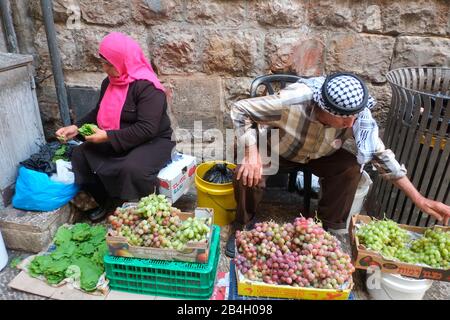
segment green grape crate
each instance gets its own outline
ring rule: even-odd
[[[123,291],[133,293],[162,296],[184,299],[209,299],[213,293],[220,253],[220,227],[214,224],[208,263],[179,262],[169,261],[119,257],[107,255],[104,259],[106,276],[109,281],[109,285],[112,290]]]

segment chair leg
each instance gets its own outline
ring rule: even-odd
[[[304,175],[304,208],[307,214],[311,213],[310,212],[310,206],[312,182],[312,172],[309,170],[307,169],[303,171]]]

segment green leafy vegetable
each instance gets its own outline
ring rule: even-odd
[[[108,247],[105,240],[106,232],[106,228],[100,225],[94,226],[84,223],[79,223],[69,228],[64,226],[59,228],[55,236],[54,241],[56,248],[52,253],[35,257],[28,267],[29,272],[31,276],[36,277],[43,275],[50,284],[57,284],[66,278],[69,278],[80,281],[80,287],[86,291],[95,291],[99,278],[104,271],[103,257],[108,253]]]
[[[59,260],[63,258],[69,258],[75,253],[77,249],[77,245],[73,242],[64,242],[53,251],[50,255],[54,260]]]
[[[103,269],[104,269],[104,262],[103,260],[105,255],[107,255],[109,250],[107,245],[106,242],[103,242],[97,249],[94,253],[91,259],[95,264]]]
[[[59,226],[57,233],[56,233],[54,241],[56,245],[60,245],[65,242],[70,242],[70,241],[72,237],[72,231],[69,229],[63,226],[61,226],[60,228]]]
[[[11,261],[9,266],[12,268],[15,268],[21,263],[22,259],[18,257],[14,258]]]
[[[65,277],[65,272],[69,265],[71,264],[69,259],[65,258],[61,259],[52,261],[48,266],[48,267],[45,271],[44,269],[44,274],[50,284],[57,284],[61,282]]]
[[[103,269],[92,263],[90,259],[83,257],[79,257],[81,258],[74,260],[73,264],[78,266],[81,271],[81,278],[80,285],[82,289],[87,291],[91,291],[95,290],[98,280],[103,272]]]
[[[65,273],[66,278],[70,278],[74,280],[74,281],[78,281],[80,279],[81,275],[81,270],[79,266],[75,265],[70,265],[67,269]]]
[[[94,128],[97,129],[99,128],[94,124],[85,124],[80,128],[79,127],[78,131],[81,135],[86,136],[87,136],[91,135],[95,133]]]
[[[50,265],[52,264],[53,260],[49,255],[42,255],[34,258],[32,262],[30,264],[28,268],[31,276],[36,277],[42,274],[44,274],[44,271],[49,268]]]
[[[60,159],[67,161],[69,161],[68,155],[67,157],[66,154],[69,149],[67,146],[68,145],[62,145],[55,151],[52,161],[55,162]]]
[[[100,226],[95,226],[91,228],[91,237],[90,242],[96,247],[102,243],[104,243],[105,237],[107,232],[105,227],[98,225]]]
[[[72,240],[79,241],[83,241],[88,240],[91,236],[90,230],[90,226],[86,223],[78,223],[80,224],[76,224],[72,229]]]
[[[94,245],[92,243],[88,242],[84,242],[79,245],[75,253],[76,256],[79,257],[85,256],[90,257],[94,253],[95,249]]]

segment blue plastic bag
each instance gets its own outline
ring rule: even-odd
[[[65,184],[52,181],[46,173],[31,170],[21,166],[19,169],[19,174],[16,181],[15,192],[12,202],[13,208],[32,211],[53,211],[67,204],[79,191],[79,187],[75,184]]]

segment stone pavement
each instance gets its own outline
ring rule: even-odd
[[[300,196],[295,193],[291,194],[283,190],[278,189],[274,189],[266,193],[261,208],[258,220],[262,221],[272,219],[278,223],[282,223],[291,221],[295,218],[299,211],[300,205],[302,200]],[[13,269],[8,265],[5,269],[0,272],[0,300],[8,300],[12,299],[23,300],[42,300],[47,298],[45,298],[11,289],[7,287],[8,283],[19,273],[19,270]],[[435,281],[432,286],[427,292],[424,299],[429,300],[450,300],[450,283],[440,282]],[[365,272],[359,269],[354,275],[355,287],[353,291],[356,300],[371,300],[364,286]],[[221,230],[221,255],[218,270],[225,272],[229,271],[229,267],[230,259],[225,256],[224,252],[224,248],[230,229],[224,226]],[[194,190],[182,197],[175,205],[183,211],[189,211],[196,207],[196,195]],[[16,257],[24,258],[30,255],[29,253],[8,250],[10,261]],[[350,253],[350,241],[348,236],[337,235],[346,251]],[[317,204],[314,200],[312,204],[313,209]]]

